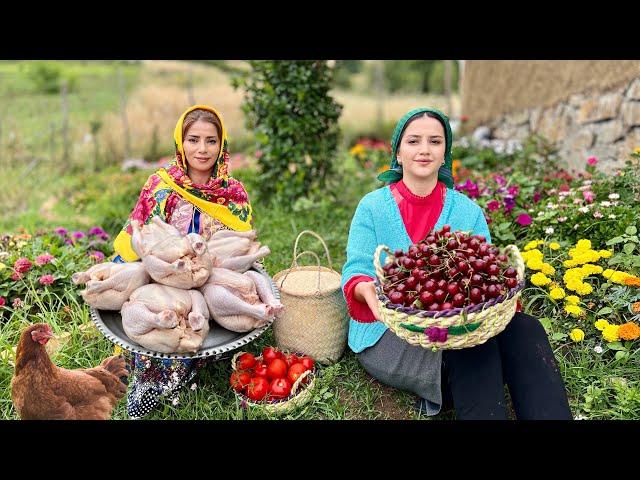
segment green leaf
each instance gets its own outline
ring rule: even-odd
[[[628,235],[635,235],[637,232],[637,228],[634,226],[630,226],[626,228],[625,233]]]
[[[629,352],[625,351],[617,351],[614,357],[616,361],[617,360],[620,360],[625,359],[629,357]]]
[[[546,317],[543,317],[539,319],[539,320],[542,325],[548,334],[551,329],[552,325],[552,321],[550,318]]]
[[[605,307],[601,309],[596,313],[597,316],[610,314],[614,311],[609,307]]]
[[[615,342],[613,342],[607,343],[607,347],[611,350],[618,351],[626,351],[626,349],[621,342],[617,341]]]
[[[567,338],[567,334],[566,333],[558,332],[556,333],[555,333],[551,336],[552,340],[559,341],[561,341]]]
[[[623,246],[623,250],[627,255],[631,255],[631,254],[635,248],[635,245],[632,243],[627,243]]]
[[[620,243],[621,243],[625,240],[620,236],[616,237],[614,237],[614,238],[607,241],[606,244],[607,246],[614,245]]]

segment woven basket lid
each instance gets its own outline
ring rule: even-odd
[[[318,292],[321,294],[331,294],[340,288],[341,278],[340,274],[325,267],[320,268],[312,266],[306,267],[298,267],[291,270],[286,277],[286,282],[283,274],[281,278],[277,278],[276,283],[281,292],[291,295],[312,295]]]

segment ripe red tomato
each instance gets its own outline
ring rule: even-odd
[[[251,379],[249,373],[241,371],[234,371],[230,378],[230,385],[235,391],[240,392],[244,391]]]
[[[307,369],[302,363],[296,363],[291,366],[288,371],[287,376],[288,380],[293,384]]]
[[[294,354],[289,354],[285,356],[285,361],[287,365],[288,368],[297,363],[299,363],[300,360],[298,356]]]
[[[286,398],[290,394],[291,390],[291,383],[287,379],[283,378],[275,378],[271,383],[269,389],[270,395],[274,398],[279,399]]]
[[[267,365],[272,361],[279,357],[279,353],[280,353],[276,348],[269,346],[264,348],[262,354],[263,360]]]
[[[252,368],[256,365],[256,360],[254,356],[250,353],[244,353],[237,358],[236,368],[240,370],[248,370]]]
[[[247,396],[252,400],[257,401],[262,400],[266,396],[269,391],[270,386],[268,380],[262,377],[252,377],[247,387]]]
[[[267,365],[263,363],[257,363],[254,368],[253,371],[254,376],[267,378]]]
[[[267,367],[267,378],[271,380],[286,377],[287,373],[287,366],[285,361],[279,358],[277,358],[270,363]]]
[[[301,359],[301,363],[305,368],[307,370],[311,370],[315,367],[314,366],[315,363],[313,359],[307,356],[306,356]]]

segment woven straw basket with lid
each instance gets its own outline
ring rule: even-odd
[[[298,235],[294,245],[292,266],[274,275],[273,280],[280,290],[281,302],[285,307],[283,314],[273,322],[273,327],[276,344],[279,348],[303,353],[324,364],[329,364],[338,360],[344,351],[347,339],[348,319],[346,304],[340,287],[341,275],[333,269],[329,252],[324,240],[314,232],[306,230]],[[298,243],[303,234],[310,234],[318,238],[324,247],[329,267],[320,266],[320,259],[314,252],[308,251],[297,254]],[[316,258],[317,266],[298,266],[298,258],[304,255],[310,255]]]

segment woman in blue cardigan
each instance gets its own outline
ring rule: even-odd
[[[378,245],[385,244],[393,251],[398,249],[407,250],[409,246],[422,240],[432,228],[439,229],[447,223],[454,230],[471,231],[491,239],[484,213],[479,206],[463,194],[453,189],[451,148],[453,138],[448,119],[441,111],[429,108],[419,108],[409,112],[399,120],[392,137],[391,168],[378,177],[389,184],[364,196],[358,205],[351,224],[347,247],[347,259],[342,272],[342,285],[350,316],[348,343],[367,372],[384,384],[417,394],[419,398],[416,405],[420,412],[429,416],[439,414],[443,405],[443,397],[454,405],[457,419],[508,419],[504,387],[506,383],[518,419],[572,419],[565,387],[544,329],[536,318],[519,312],[502,332],[481,345],[459,350],[434,351],[410,344],[393,333],[380,321],[374,284],[373,254]]]

